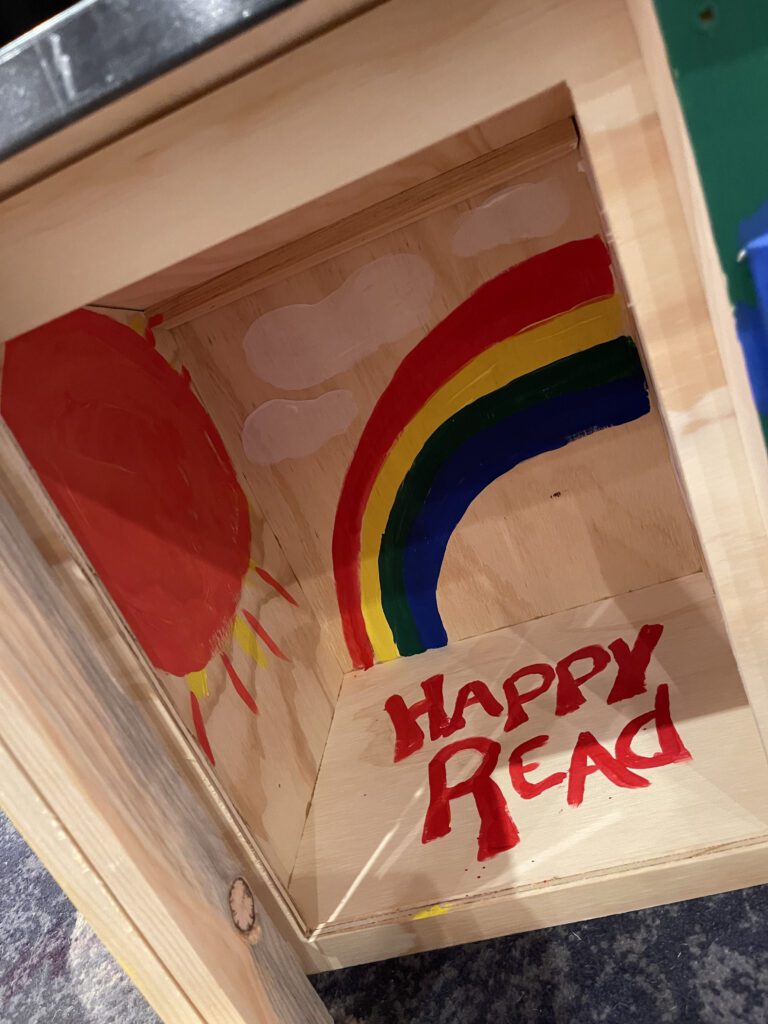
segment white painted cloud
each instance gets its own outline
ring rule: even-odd
[[[538,183],[528,183],[512,186],[490,197],[480,205],[461,217],[452,240],[452,250],[455,256],[468,258],[487,250],[521,240],[550,236],[567,220],[570,206],[568,198],[557,179],[547,179]]]
[[[395,342],[427,323],[435,279],[433,271],[423,257],[405,253],[378,258],[355,272],[335,291],[317,303],[285,306],[266,313],[253,322],[247,330],[243,343],[249,366],[258,377],[280,388],[296,390],[316,385],[347,369],[382,346]]]
[[[260,406],[247,417],[242,430],[242,441],[246,456],[250,462],[260,465],[274,464],[283,460],[302,458],[317,451],[333,437],[343,433],[355,418],[358,409],[354,396],[348,390],[333,390],[317,398],[300,401],[278,399],[269,401]]]

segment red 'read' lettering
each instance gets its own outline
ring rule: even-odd
[[[660,684],[656,692],[654,708],[632,720],[622,729],[616,744],[616,756],[625,766],[633,768],[650,768],[690,760],[692,756],[683,743],[671,719],[669,692],[669,684]],[[642,727],[654,721],[660,749],[654,754],[646,756],[639,754],[632,750],[632,742]]]
[[[480,680],[475,680],[462,686],[458,694],[454,711],[446,729],[441,735],[449,736],[465,726],[464,712],[469,705],[480,704],[485,712],[490,716],[497,717],[503,713],[503,707],[493,695],[486,684]]]
[[[632,649],[622,638],[614,640],[608,646],[618,666],[616,678],[607,700],[608,705],[637,696],[646,691],[646,682],[645,677],[652,654],[661,637],[664,627],[659,624],[650,624],[641,626]]]
[[[570,806],[577,806],[582,803],[586,777],[599,770],[617,786],[624,788],[641,788],[649,786],[649,780],[632,772],[608,752],[590,732],[582,732],[579,736],[571,759],[568,782],[567,801]]]
[[[606,668],[610,661],[610,655],[603,647],[596,645],[588,645],[576,651],[559,661],[556,666],[556,671],[558,680],[555,712],[557,716],[566,715],[576,710],[586,702],[580,691],[580,687],[590,679]],[[570,667],[577,661],[591,659],[593,666],[580,676],[574,676]]]
[[[555,670],[550,665],[543,663],[536,663],[521,668],[506,679],[503,686],[508,706],[508,713],[504,728],[505,733],[528,721],[529,716],[523,707],[524,704],[536,698],[549,689],[555,678]],[[521,694],[517,688],[517,681],[528,675],[539,675],[542,680],[541,684]]]
[[[428,717],[430,739],[434,740],[443,736],[450,724],[444,707],[443,688],[444,676],[440,674],[431,677],[420,684],[426,697],[408,706],[400,695],[390,696],[385,703],[385,709],[389,715],[395,730],[395,745],[394,762],[397,763],[420,749],[424,742],[424,733],[417,721],[425,713]]]
[[[526,741],[517,746],[510,755],[509,762],[509,772],[513,787],[520,797],[524,799],[532,799],[548,789],[560,785],[566,778],[566,772],[557,772],[550,775],[538,782],[530,782],[526,780],[525,775],[539,768],[539,762],[523,763],[523,756],[530,751],[543,747],[550,740],[548,735],[540,735]]]
[[[517,845],[519,841],[519,832],[509,813],[506,802],[500,789],[491,776],[496,767],[501,747],[498,742],[481,737],[456,741],[442,748],[430,761],[428,773],[430,797],[422,835],[422,843],[426,844],[451,832],[450,801],[471,794],[475,801],[480,818],[480,827],[478,837],[478,861],[486,860]],[[482,761],[469,778],[452,786],[447,785],[446,764],[457,752],[473,749],[482,754]]]

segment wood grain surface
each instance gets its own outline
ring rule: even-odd
[[[95,924],[102,939],[167,1021],[250,1022],[255,1014],[266,1022],[328,1022],[328,1015],[307,982],[285,936],[299,948],[302,940],[252,849],[200,773],[196,756],[156,696],[146,664],[89,580],[89,570],[74,547],[61,547],[67,535],[50,530],[56,516],[4,428],[1,452],[0,572],[4,626],[0,636],[0,739],[7,772],[0,776],[0,797],[25,837],[45,858],[57,880]],[[232,925],[227,896],[236,876],[246,876],[255,894],[263,926],[261,941],[251,948]]]

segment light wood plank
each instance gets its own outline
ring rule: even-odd
[[[709,573],[720,605],[737,664],[765,745],[768,741],[768,688],[764,666],[768,663],[768,618],[763,613],[768,595],[768,539],[735,407],[736,400],[729,390],[658,117],[653,115],[631,128],[597,126],[592,132],[582,121],[582,132],[596,176],[607,221],[638,325],[649,370]],[[637,83],[642,92],[651,88],[646,77]]]
[[[768,839],[768,767],[709,584],[701,573],[473,639],[346,676],[290,889],[304,917],[322,931],[381,916],[411,922],[422,910],[439,905],[452,909],[505,892],[513,894],[602,872],[618,872],[646,862],[691,857],[711,848]],[[692,759],[634,771],[646,780],[647,788],[623,788],[600,773],[587,777],[580,806],[571,806],[570,778],[532,798],[516,794],[506,765],[513,748],[535,737],[548,737],[545,745],[524,755],[525,763],[540,763],[527,781],[535,783],[568,769],[578,738],[586,729],[621,761],[617,738],[629,721],[652,710],[659,686],[668,686],[672,721]],[[517,844],[480,862],[479,815],[471,794],[451,800],[450,832],[427,842],[421,840],[432,790],[427,769],[437,754],[455,741],[478,737],[497,741],[501,751],[493,777],[520,834]],[[397,694],[408,707],[425,698],[421,682],[441,674],[448,718],[463,685],[481,679],[500,706],[491,714],[476,702],[465,709],[465,726],[444,735],[431,735],[425,717],[415,720],[427,730],[421,743],[395,763],[395,728],[384,703]],[[522,707],[529,718],[504,731],[509,704],[502,682],[517,671],[532,664],[552,666],[588,645],[602,645],[607,662],[602,668],[589,658],[571,663],[574,676],[599,668],[580,690],[582,705],[557,716],[568,695],[566,668],[558,669],[558,681]],[[620,638],[632,649],[642,626],[660,623],[664,631],[651,655],[643,692],[609,704],[608,698],[617,682],[621,651],[607,646]],[[481,760],[477,752],[455,753],[447,767],[449,787],[471,777]],[[631,748],[646,757],[661,750],[655,728],[648,723]],[[517,689],[523,695],[542,686],[542,675],[522,676]]]
[[[250,29],[159,76],[25,148],[0,163],[0,196],[5,196],[28,186],[181,106],[236,78],[329,29],[339,22],[369,9],[378,0],[302,0],[301,4],[277,12]],[[121,295],[115,305],[142,309],[160,297],[163,287],[170,294],[178,288],[172,274],[169,283],[154,281],[149,292],[134,290]]]
[[[164,327],[168,329],[189,321],[244,296],[266,288],[272,283],[317,265],[419,219],[432,212],[446,208],[483,190],[501,186],[512,178],[533,170],[574,149],[578,142],[573,122],[568,119],[553,124],[531,135],[489,152],[469,163],[456,167],[370,207],[362,214],[349,217],[256,259],[247,261],[233,270],[149,308],[146,316],[161,317]]]
[[[329,1017],[304,978],[293,953],[270,919],[277,905],[274,893],[255,869],[253,856],[206,787],[176,731],[142,679],[144,666],[119,634],[109,639],[57,581],[12,508],[46,508],[38,487],[5,433],[2,445],[0,540],[1,584],[4,627],[0,636],[0,742],[11,772],[0,776],[2,799],[26,837],[45,857],[63,887],[81,901],[108,946],[167,1020],[250,1023],[255,1013],[267,1023],[329,1021]],[[255,893],[262,929],[261,941],[251,948],[233,927],[227,903],[228,888],[236,876],[245,875]],[[288,920],[282,907],[276,916],[284,932]],[[88,587],[81,569],[81,587]]]
[[[142,309],[161,306],[227,272],[235,273],[242,264],[269,254],[314,232],[323,230],[380,202],[395,198],[403,191],[425,184],[437,176],[449,173],[478,158],[488,156],[498,149],[545,129],[572,115],[573,109],[568,91],[561,83],[476,125],[434,142],[362,179],[350,182],[324,196],[321,202],[290,211],[222,242],[102,299],[106,305],[134,305]]]
[[[91,865],[4,744],[0,741],[0,795],[4,811],[44,863],[55,866],[56,880],[67,896],[83,913],[100,936],[110,936],[117,932],[121,938],[119,947],[112,947],[123,968],[150,1001],[163,1020],[200,1023],[204,1020],[156,956],[142,934],[137,930],[131,917],[115,898],[102,879],[93,870]]]
[[[565,881],[551,880],[544,885],[517,892],[513,895],[500,894],[452,906],[449,913],[422,917],[418,920],[378,922],[324,930],[318,942],[333,967],[342,967],[511,934],[577,922],[700,897],[765,883],[768,843],[759,841],[700,851],[689,856],[649,864],[626,866],[619,871],[598,873]]]
[[[561,86],[565,79],[598,116],[604,104],[616,111],[627,88],[626,67],[637,55],[622,0],[539,3],[535,0],[494,0],[479,7],[391,0],[322,37],[163,118],[6,200],[0,208],[0,274],[10,297],[0,315],[0,338],[8,337],[146,277],[203,250],[318,201],[334,205],[329,223],[351,212],[332,198],[337,192],[436,143]],[[269,249],[321,226],[307,221],[303,209],[287,235]],[[624,112],[631,122],[652,104]],[[49,283],[41,290],[31,284],[42,277]]]

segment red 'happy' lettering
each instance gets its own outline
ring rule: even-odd
[[[646,692],[646,675],[650,660],[663,632],[663,625],[649,624],[641,627],[632,646],[620,637],[608,644],[608,649],[596,644],[585,646],[560,659],[554,667],[543,662],[526,665],[512,673],[502,684],[507,707],[504,731],[509,732],[530,720],[525,706],[549,690],[556,680],[555,715],[562,716],[578,710],[586,701],[582,691],[584,684],[607,668],[613,658],[617,667],[616,675],[606,700],[609,705]],[[399,694],[389,696],[384,705],[395,730],[394,762],[399,762],[422,748],[426,737],[418,720],[426,715],[431,741],[446,738],[466,726],[465,713],[468,706],[480,705],[489,717],[499,717],[505,710],[484,681],[478,679],[467,683],[459,689],[452,714],[448,716],[443,695],[444,675],[437,674],[421,682],[424,698],[408,705]],[[539,683],[521,692],[517,685],[528,676],[539,676]],[[579,675],[573,669],[579,661],[591,661],[591,665]]]
[[[659,624],[650,624],[641,626],[632,649],[622,638],[614,640],[608,646],[618,666],[616,678],[607,699],[609,705],[641,694],[646,691],[645,678],[651,656],[662,635],[663,626]]]
[[[544,663],[536,663],[521,668],[506,679],[503,686],[508,706],[508,712],[503,731],[510,731],[528,720],[528,716],[523,705],[539,696],[549,689],[555,678],[555,669]],[[542,680],[541,684],[521,694],[517,688],[517,681],[529,675],[539,675]]]
[[[556,666],[556,671],[558,680],[555,713],[559,716],[565,715],[577,710],[585,701],[580,689],[585,683],[607,667],[610,661],[610,655],[604,648],[598,645],[588,645],[576,651],[559,661]],[[589,659],[592,661],[592,666],[580,676],[573,676],[571,666],[576,662]]]

